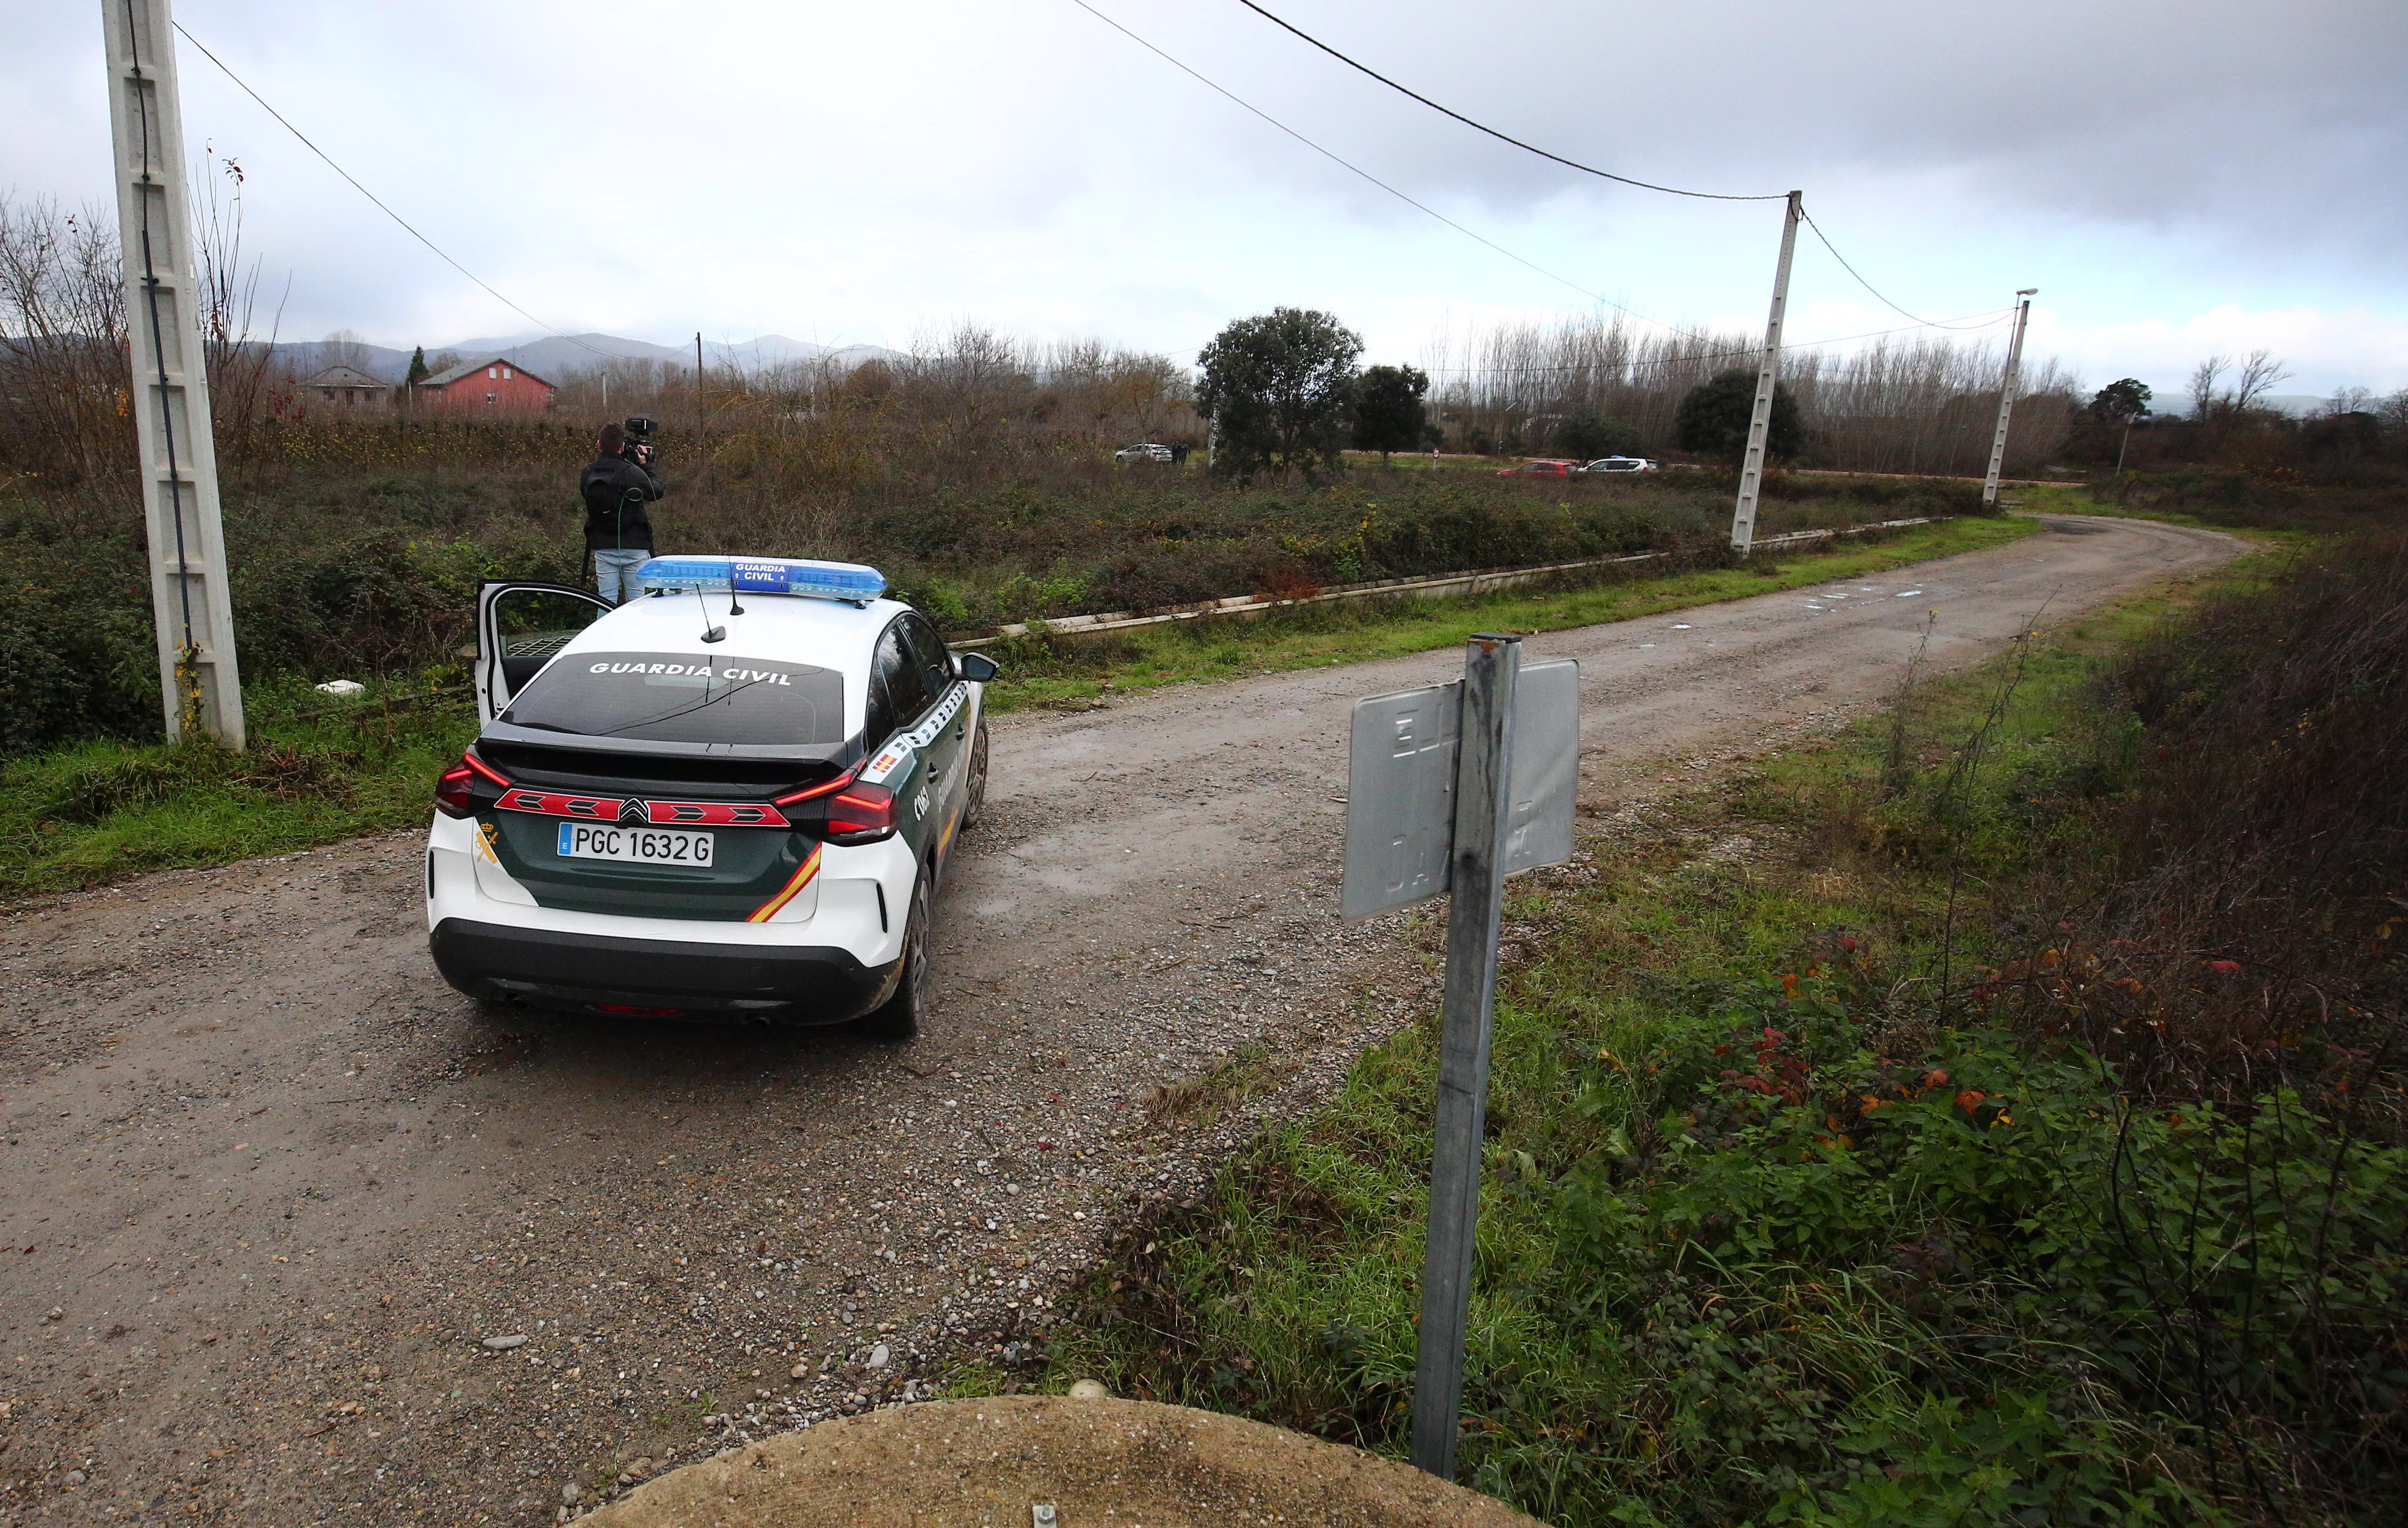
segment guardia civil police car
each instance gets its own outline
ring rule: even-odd
[[[425,867],[432,958],[450,984],[476,998],[602,1014],[781,1023],[865,1022],[883,1034],[913,1033],[924,1003],[933,901],[961,832],[980,816],[988,764],[982,696],[993,661],[951,653],[924,616],[884,596],[884,577],[856,564],[678,555],[650,559],[634,573],[638,594],[614,609],[585,590],[529,582],[487,583],[480,593],[476,689],[485,725],[462,761],[440,778]]]

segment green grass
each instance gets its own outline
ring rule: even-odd
[[[291,676],[251,684],[246,696],[252,750],[239,759],[209,748],[97,740],[17,759],[0,769],[0,899],[21,898],[105,883],[145,871],[221,864],[423,822],[434,780],[478,732],[464,675],[450,665],[372,684],[364,697],[335,702]],[[2029,522],[1970,520],[1915,528],[1893,540],[1821,554],[1784,556],[1770,578],[1758,568],[1690,573],[1566,591],[1465,600],[1369,602],[1321,616],[1144,629],[1143,636],[1091,649],[1027,642],[1002,653],[1008,676],[993,693],[996,710],[1068,703],[1153,685],[1326,664],[1450,645],[1483,628],[1559,629],[1870,572],[1996,544],[2029,531]]]
[[[432,783],[476,735],[477,723],[463,676],[454,669],[371,683],[363,696],[333,701],[298,679],[280,678],[247,687],[250,751],[237,756],[206,744],[177,746],[97,740],[12,761],[0,773],[0,897],[15,898],[94,885],[150,870],[222,864],[422,823],[430,810]]]
[[[1353,663],[1460,645],[1475,631],[1507,630],[1529,635],[1624,620],[1883,571],[2005,544],[2039,529],[2030,520],[1962,518],[1908,529],[1885,540],[1844,539],[1816,550],[1769,550],[1745,566],[1639,577],[1555,590],[1510,591],[1470,598],[1342,601],[1252,618],[1168,623],[1094,637],[1012,641],[987,650],[1004,664],[1004,678],[990,693],[996,710],[1069,706],[1167,684]]]
[[[2335,526],[2325,521],[2288,526],[2278,524],[2237,524],[2156,505],[2148,493],[2123,504],[2088,484],[2068,483],[2028,487],[2002,492],[2002,500],[2028,513],[2060,513],[2153,521],[2231,536],[2261,548],[2303,549],[2321,543],[2335,534]]]
[[[2091,697],[2103,664],[2190,597],[2183,589],[2125,603],[1988,666],[1921,691],[1897,727],[1885,718],[1589,837],[1585,862],[1515,883],[1506,921],[1529,954],[1509,964],[1498,1007],[1460,1478],[1559,1524],[2135,1524],[2258,1520],[2248,1493],[2271,1479],[2302,1521],[2362,1521],[2286,1471],[2291,1369],[2248,1348],[2252,1321],[2276,1325],[2302,1288],[2385,1309],[2408,1221],[2408,1159],[2391,1148],[2333,1157],[2319,1103],[2283,1093],[2235,1111],[2137,1108],[2096,1058],[1999,1028],[1964,989],[1975,973],[2057,936],[2014,920],[2027,877],[2099,873],[2097,770],[2122,735]],[[1082,1292],[1036,1371],[968,1370],[963,1390],[1099,1378],[1118,1392],[1224,1410],[1401,1455],[1411,1398],[1436,1036],[1426,1017],[1362,1058],[1328,1106],[1258,1140],[1195,1202],[1135,1231]],[[2398,1503],[2400,1490],[2364,1479],[2348,1488]]]

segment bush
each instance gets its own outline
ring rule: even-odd
[[[473,626],[479,586],[486,578],[524,578],[576,584],[581,580],[581,555],[572,564],[566,550],[506,559],[473,542],[419,540],[389,533],[369,531],[328,546],[253,558],[236,575],[236,615],[245,666],[263,672],[294,672],[314,678],[397,673],[442,661],[474,639]]]
[[[1921,1383],[1952,1402],[1915,1420],[1885,1397],[1793,1368],[1788,1403],[1822,1413],[1813,1440],[1770,1435],[1741,1392],[1695,1421],[1768,1482],[1808,1521],[1906,1521],[1971,1510],[1980,1521],[2109,1521],[2108,1501],[2127,1492],[2152,1494],[2101,1432],[2095,1386],[2105,1383],[2143,1414],[2162,1407],[2193,1442],[2293,1473],[2304,1456],[2331,1467],[2401,1455],[2408,1313],[2398,1301],[2408,1268],[2408,1152],[2365,1142],[2294,1091],[2272,1092],[2229,1112],[2207,1105],[2172,1111],[2129,1098],[2119,1078],[2086,1053],[1976,1027],[1944,1031],[1927,1048],[1892,1052],[1878,1022],[1886,1005],[1857,965],[1834,978],[1791,975],[1761,986],[1640,1060],[1660,1102],[1636,1189],[1596,1162],[1566,1179],[1563,1289],[1583,1292],[1565,1318],[1637,1330],[1667,1290],[1693,1280],[1742,1290],[1763,1318],[1794,1313],[1793,1288],[1842,1278],[1944,1345],[1920,1356]],[[1587,1083],[1594,1110],[1612,1109],[1625,1075],[1598,1069]],[[2325,1492],[2351,1490],[2345,1475],[2317,1482]],[[1732,1335],[1761,1329],[1742,1314]]]
[[[7,700],[0,708],[0,755],[18,755],[78,737],[104,735],[131,735],[160,725],[156,663],[147,619],[137,625],[120,611],[22,593],[0,607],[0,692]]]

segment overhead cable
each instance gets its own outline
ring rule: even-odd
[[[1071,2],[1178,69],[1318,153],[1410,206],[1513,261],[1595,301],[1641,321],[1677,332],[1679,326],[1632,309],[1544,267],[1444,215],[1355,164],[1229,91],[1084,0]]]
[[[1542,158],[1586,174],[1641,189],[1700,199],[1730,201],[1761,201],[1786,200],[1786,193],[1739,194],[1708,193],[1649,182],[1591,166],[1537,147],[1454,110],[1378,72],[1307,33],[1252,0],[1237,0],[1241,5],[1330,56],[1375,80],[1469,127]]]
[[[1519,139],[1435,101],[1373,69],[1280,17],[1254,0],[1238,0],[1239,4],[1348,66],[1432,109],[1475,130],[1546,160],[1586,174],[1638,188],[1701,199],[1731,201],[1783,200],[1784,195],[1769,194],[1744,195],[1708,193],[1648,182],[1588,165]],[[1887,307],[1925,327],[1950,328],[1952,324],[1926,320],[1893,302],[1860,275],[1801,207],[1800,215],[1818,238],[1853,278]]]
[[[1801,208],[1799,215],[1826,249],[1854,279],[1885,307],[1913,321],[1919,326],[1942,329],[1968,327],[1954,321],[1945,321],[1926,320],[1898,305],[1865,279],[1837,250],[1810,215],[1805,214]],[[1986,327],[1986,325],[1974,325],[1969,327]]]
[[[281,114],[178,21],[174,29],[282,126],[388,217],[451,266],[498,301],[553,336],[605,360],[622,359],[566,333],[518,304],[475,275],[390,207]]]

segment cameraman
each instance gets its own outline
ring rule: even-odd
[[[629,420],[638,437],[630,441],[629,431],[615,421],[605,425],[600,434],[597,457],[582,469],[580,487],[586,512],[583,536],[594,561],[596,592],[614,606],[636,593],[629,576],[652,551],[652,527],[644,505],[664,498],[666,488],[650,470],[654,449],[644,437],[652,432],[650,420]]]

